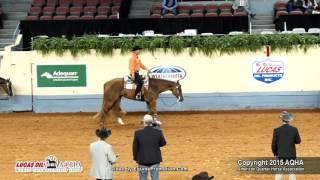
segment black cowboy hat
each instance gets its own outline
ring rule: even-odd
[[[111,134],[111,130],[107,130],[107,129],[103,127],[103,128],[100,129],[96,129],[96,135],[102,139],[104,139],[110,136]]]
[[[214,176],[210,176],[209,178],[208,172],[201,172],[198,174],[193,176],[192,180],[211,180],[215,177]]]
[[[140,50],[143,49],[139,46],[134,46],[132,49],[132,51]]]

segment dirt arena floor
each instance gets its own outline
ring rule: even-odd
[[[182,113],[160,113],[160,117],[163,124],[162,128],[168,144],[162,150],[164,162],[160,166],[165,167],[187,168],[188,171],[175,172],[169,171],[160,173],[160,179],[165,180],[190,180],[193,175],[201,171],[207,171],[218,180],[244,180],[251,179],[255,180],[274,179],[274,175],[263,175],[239,173],[234,168],[237,162],[235,159],[243,157],[272,157],[271,142],[273,129],[281,124],[278,117],[279,110],[271,111],[235,111],[213,112]],[[29,180],[33,179],[58,180],[71,180],[89,179],[90,160],[89,153],[89,144],[97,139],[94,132],[98,125],[96,121],[92,119],[92,113],[63,114],[8,113],[10,114],[0,114],[0,180]],[[115,167],[137,167],[132,158],[132,143],[134,131],[142,126],[139,121],[144,114],[138,113],[129,113],[125,118],[127,125],[121,126],[114,121],[109,123],[108,127],[112,130],[112,134],[107,141],[113,145],[114,150],[119,157]],[[320,157],[320,132],[320,110],[294,110],[296,120],[292,123],[299,129],[303,144],[297,146],[298,156],[309,157]],[[49,155],[55,155],[60,160],[80,160],[84,168],[83,173],[16,173],[14,169],[16,161],[40,161]],[[114,172],[114,180],[133,180],[138,179],[137,172]],[[298,175],[296,179],[307,180],[320,180],[320,175]]]

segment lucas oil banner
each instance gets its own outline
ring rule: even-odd
[[[287,66],[286,59],[284,58],[266,57],[262,57],[264,58],[257,58],[251,62],[252,69],[251,76],[252,76],[254,80],[260,82],[264,84],[273,84],[277,82],[285,81],[287,73]]]

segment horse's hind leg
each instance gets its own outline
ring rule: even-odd
[[[127,113],[125,112],[123,112],[120,106],[121,100],[121,96],[115,103],[113,109],[114,112],[117,117],[117,119],[118,123],[123,125],[124,124],[123,120],[123,116]]]

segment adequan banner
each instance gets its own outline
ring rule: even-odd
[[[40,87],[86,87],[87,85],[86,69],[86,65],[82,64],[80,65],[38,65],[36,66],[37,76],[37,86]]]

